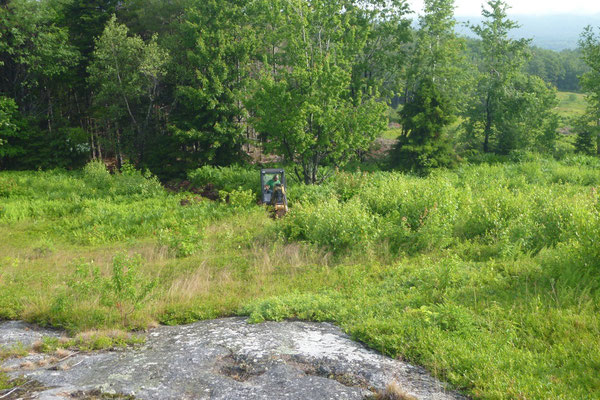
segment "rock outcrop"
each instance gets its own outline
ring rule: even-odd
[[[293,321],[249,324],[242,318],[227,318],[200,322],[184,326],[160,327],[148,332],[146,343],[138,348],[120,351],[73,355],[57,367],[26,370],[15,368],[15,363],[8,360],[4,364],[13,366],[12,377],[22,376],[28,381],[37,383],[32,389],[25,388],[28,398],[44,399],[87,398],[98,399],[109,393],[113,398],[166,399],[274,399],[367,399],[394,381],[406,394],[406,398],[433,399],[459,399],[460,395],[446,390],[445,385],[434,379],[423,369],[384,356],[354,341],[332,324]],[[53,331],[36,331],[25,325],[12,322],[0,323],[0,343],[6,346],[17,341],[31,343],[33,336],[45,333],[55,335]],[[41,356],[33,354],[18,361],[24,361]]]

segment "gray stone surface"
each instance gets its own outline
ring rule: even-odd
[[[291,321],[278,323],[247,324],[243,318],[226,318],[173,327],[160,327],[148,333],[146,343],[139,348],[122,351],[87,354],[77,354],[54,366],[27,370],[15,368],[10,374],[35,381],[39,388],[27,394],[28,398],[51,400],[69,398],[82,398],[80,394],[97,392],[127,395],[142,399],[274,399],[358,399],[362,400],[394,381],[406,392],[420,399],[457,399],[462,397],[446,390],[443,384],[433,379],[422,369],[381,355],[352,340],[332,324]],[[4,332],[4,323],[0,323],[0,332]]]
[[[4,322],[0,322],[0,347],[8,348],[21,345],[28,347],[45,336],[61,337],[61,332],[54,330],[41,328],[31,324],[26,323],[22,321],[6,321]]]

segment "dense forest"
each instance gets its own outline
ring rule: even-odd
[[[506,154],[516,151],[532,151],[556,155],[560,124],[579,135],[570,143],[578,152],[599,153],[597,124],[600,114],[600,39],[591,27],[581,34],[579,49],[558,52],[532,47],[529,39],[514,40],[509,33],[519,26],[508,18],[506,2],[493,0],[483,7],[481,23],[470,28],[476,36],[475,40],[457,36],[453,0],[428,0],[416,26],[412,22],[414,15],[404,0],[317,0],[169,0],[5,0],[0,3],[0,169],[75,168],[92,159],[111,160],[118,169],[126,162],[148,169],[163,179],[185,177],[186,171],[204,165],[229,165],[247,160],[249,148],[258,148],[296,166],[296,175],[309,184],[326,178],[322,166],[341,167],[362,155],[388,126],[391,104],[396,108],[401,133],[388,162],[391,167],[417,171],[454,165],[465,158],[483,153]],[[562,122],[556,114],[556,90],[586,93],[589,106],[585,115]]]

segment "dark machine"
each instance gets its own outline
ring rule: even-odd
[[[286,190],[287,188],[284,169],[261,169],[261,202],[272,207],[272,212],[275,217],[282,217],[287,213],[288,209]]]

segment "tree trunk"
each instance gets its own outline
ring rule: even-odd
[[[90,143],[92,159],[95,160],[97,159],[96,147],[94,139],[94,131],[90,120],[88,120],[88,129],[90,133]]]
[[[597,136],[596,151],[598,156],[600,156],[600,119],[598,119],[597,122],[598,129]]]
[[[123,161],[121,148],[120,133],[120,128],[117,122],[115,131],[116,137],[116,151],[117,167],[119,171],[122,169]]]
[[[102,145],[100,140],[100,136],[99,132],[98,125],[97,121],[94,120],[93,122],[94,130],[96,137],[97,151],[99,160],[101,160],[103,159],[102,154]]]
[[[486,101],[486,124],[484,130],[484,142],[483,147],[484,153],[488,153],[490,151],[489,148],[489,141],[491,132],[492,120],[492,114],[490,108],[490,94],[488,94]]]

